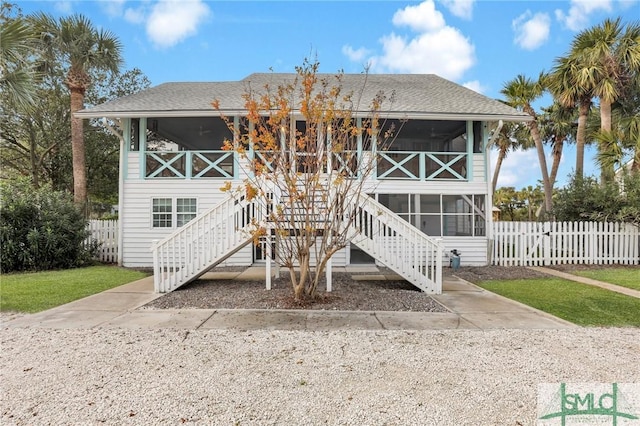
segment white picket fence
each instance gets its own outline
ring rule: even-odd
[[[100,244],[99,250],[96,259],[102,262],[109,263],[117,263],[118,259],[118,220],[90,220],[87,227],[91,234],[88,240],[97,240]]]
[[[640,230],[635,225],[620,223],[586,222],[505,222],[499,221],[493,223],[493,241],[492,264],[503,266],[538,266],[560,264],[631,264],[636,265],[640,263]]]

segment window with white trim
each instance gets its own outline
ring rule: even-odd
[[[175,226],[180,227],[194,218],[197,214],[197,198],[154,198],[152,201],[152,228],[171,228]]]
[[[175,201],[177,201],[177,226],[180,227],[196,217],[197,211],[197,203],[195,198],[179,198]]]
[[[154,228],[168,228],[172,227],[172,198],[154,198],[152,204],[152,223]]]

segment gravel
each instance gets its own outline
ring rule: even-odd
[[[325,332],[277,331],[104,329],[68,330],[18,329],[4,327],[0,329],[1,425],[156,425],[160,424],[273,425],[531,425],[536,421],[537,384],[548,382],[640,382],[640,329],[505,330],[491,331],[341,331]]]
[[[365,311],[408,311],[431,312],[447,312],[447,310],[425,293],[406,281],[402,280],[352,280],[353,274],[343,273],[334,273],[332,277],[332,293],[326,293],[324,278],[320,283],[317,301],[300,304],[293,299],[291,286],[287,275],[283,273],[280,278],[273,281],[271,290],[265,290],[265,280],[252,281],[224,280],[200,280],[184,286],[145,305],[144,309],[294,309]]]

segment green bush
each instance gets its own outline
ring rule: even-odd
[[[573,177],[567,186],[558,191],[554,200],[554,214],[557,221],[609,221],[626,222],[640,225],[640,174],[627,174],[622,177],[622,187],[615,182],[605,184],[599,183],[594,177],[587,177],[581,178]]]
[[[2,272],[34,270],[64,269],[83,265],[89,262],[98,245],[94,242],[86,248],[84,242],[90,234],[86,229],[87,223],[81,212],[74,204],[70,194],[53,190],[47,185],[36,190],[27,178],[13,181],[0,183],[0,263]]]

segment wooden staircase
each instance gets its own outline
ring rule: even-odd
[[[229,197],[206,212],[198,216],[165,238],[152,246],[154,266],[154,287],[156,292],[170,292],[185,284],[195,280],[210,269],[227,259],[251,242],[251,229],[259,224],[262,219],[263,212],[256,203],[246,201],[243,197],[239,199]]]
[[[440,294],[442,290],[442,266],[443,248],[439,242],[421,231],[402,218],[367,195],[360,194],[355,203],[347,214],[351,215],[350,225],[353,235],[350,241],[378,261],[391,269],[408,281],[423,291],[432,294]]]
[[[196,279],[213,267],[227,259],[252,241],[251,230],[260,225],[267,226],[265,210],[255,203],[229,197],[213,208],[197,217],[152,247],[154,263],[154,283],[156,292],[169,292]],[[443,249],[438,241],[426,235],[396,214],[364,193],[348,198],[352,201],[336,220],[340,220],[348,229],[351,242],[424,292],[438,295],[442,290],[442,261]],[[306,219],[301,214],[294,222],[302,222]],[[273,199],[274,206],[286,199]]]

